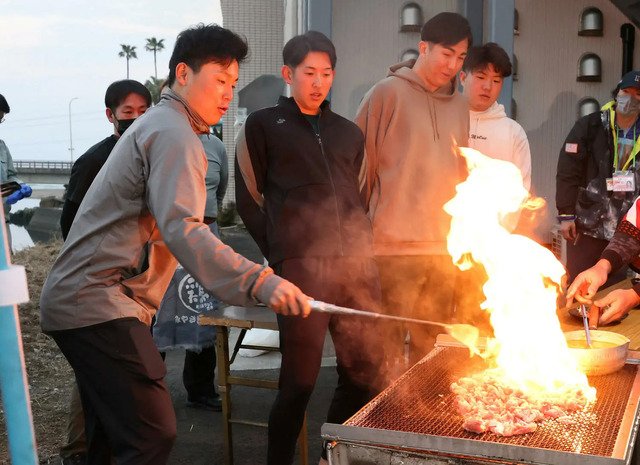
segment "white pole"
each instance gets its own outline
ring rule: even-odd
[[[70,153],[71,162],[72,164],[74,160],[73,157],[73,151],[72,132],[72,128],[71,109],[71,105],[73,101],[78,99],[78,97],[73,97],[69,102],[69,122],[70,142],[70,149],[69,147]]]

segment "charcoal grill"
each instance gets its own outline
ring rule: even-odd
[[[470,359],[468,350],[454,347],[438,347],[364,407],[344,424],[325,424],[322,428],[322,436],[328,443],[329,464],[337,465],[404,464],[473,464],[518,463],[556,465],[618,465],[630,463],[638,426],[638,402],[640,395],[640,377],[637,365],[628,364],[614,374],[589,378],[590,384],[597,389],[597,401],[585,410],[572,414],[573,424],[564,425],[554,420],[544,420],[534,433],[509,437],[502,437],[489,432],[478,435],[466,431],[462,428],[463,418],[456,413],[453,401],[455,395],[448,389],[452,382],[486,368],[474,358]]]

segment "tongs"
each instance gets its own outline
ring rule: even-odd
[[[474,326],[466,324],[450,324],[426,320],[363,311],[339,306],[315,300],[310,300],[309,303],[312,311],[324,313],[339,314],[355,316],[363,316],[371,318],[378,318],[394,320],[406,323],[423,324],[438,326],[443,327],[451,336],[470,347],[474,347],[479,337],[479,330]]]
[[[587,345],[590,349],[591,345],[591,338],[589,324],[589,317],[586,308],[585,304],[580,304],[580,309],[583,321],[585,332]]]

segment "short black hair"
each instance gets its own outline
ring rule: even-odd
[[[509,57],[505,50],[496,43],[490,42],[480,46],[471,47],[468,51],[466,57],[462,66],[462,70],[466,73],[485,70],[491,63],[497,72],[504,78],[511,76],[512,72],[512,65]]]
[[[133,93],[139,95],[144,98],[148,106],[150,107],[152,103],[152,97],[150,91],[142,84],[137,81],[128,79],[126,80],[121,80],[111,83],[105,92],[105,106],[115,112],[116,108],[123,103],[127,96]]]
[[[293,69],[297,67],[305,58],[311,52],[320,52],[327,53],[329,57],[332,69],[335,69],[337,59],[335,47],[331,40],[325,35],[318,31],[310,30],[304,34],[298,35],[289,40],[285,45],[282,52],[283,58],[283,63]]]
[[[6,114],[10,113],[10,108],[7,101],[4,96],[0,94],[0,111]]]
[[[179,63],[185,63],[197,74],[202,66],[209,63],[217,63],[223,65],[228,65],[235,61],[240,63],[246,59],[248,54],[248,46],[246,40],[235,33],[216,24],[206,25],[201,23],[179,33],[169,63],[169,87],[174,84],[176,76],[176,68]]]
[[[473,44],[473,37],[470,25],[467,19],[458,13],[447,12],[443,12],[429,19],[423,26],[421,30],[421,40],[427,42],[444,46],[451,46],[467,39],[469,49]]]

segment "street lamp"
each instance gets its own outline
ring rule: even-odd
[[[70,149],[69,147],[70,153],[71,162],[72,164],[74,160],[73,157],[73,151],[72,132],[72,128],[71,109],[71,105],[73,101],[78,99],[78,97],[73,97],[69,102],[69,123],[70,143]]]

